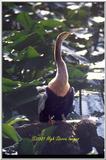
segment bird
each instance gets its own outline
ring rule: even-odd
[[[65,119],[65,118],[69,112],[70,113],[73,109],[72,104],[73,104],[74,92],[74,90],[72,86],[70,85],[69,80],[68,72],[66,64],[62,57],[62,52],[61,50],[62,42],[72,34],[69,32],[62,32],[57,36],[56,41],[54,47],[54,59],[56,66],[56,74],[53,79],[49,82],[46,88],[46,98],[45,103],[43,107],[43,111],[42,109],[39,116],[40,121],[43,122],[47,122],[47,121],[51,122],[55,120],[57,120],[56,121]]]

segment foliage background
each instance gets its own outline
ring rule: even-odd
[[[89,90],[96,91],[100,92],[104,102],[104,79],[103,74],[105,69],[96,65],[97,62],[104,62],[104,2],[37,2],[2,2],[3,23],[2,44],[3,45],[2,62],[3,68],[2,75],[3,107],[4,121],[12,117],[13,115],[22,114],[26,115],[32,121],[38,118],[37,115],[37,110],[38,96],[41,91],[43,86],[48,84],[48,83],[56,73],[53,57],[53,48],[56,37],[60,32],[64,31],[68,31],[73,33],[72,37],[71,37],[65,41],[62,46],[63,56],[67,64],[68,68],[70,83],[75,87],[76,91],[83,89]],[[93,73],[91,78],[89,79],[88,73]]]
[[[102,117],[104,114],[103,110],[104,96],[104,19],[104,2],[3,2],[2,5],[2,64],[3,68],[2,73],[3,111],[3,138],[5,139],[4,144],[8,145],[7,141],[9,137],[14,143],[18,143],[18,153],[22,154],[33,154],[33,145],[31,140],[26,138],[22,139],[18,133],[16,132],[15,127],[19,126],[23,124],[38,121],[38,103],[40,95],[43,91],[43,87],[54,77],[56,70],[54,61],[53,56],[53,49],[55,40],[58,34],[64,31],[68,31],[74,34],[62,44],[62,52],[64,60],[67,64],[69,75],[69,80],[71,85],[75,87],[76,93],[75,98],[79,99],[79,105],[80,109],[86,107],[82,104],[84,92],[85,90],[87,94],[89,90],[92,97],[92,105],[90,109],[94,111],[92,115],[96,117]],[[98,101],[98,98],[96,103],[93,101],[96,96],[92,94],[95,92],[102,98],[102,103]],[[15,144],[13,148],[9,147],[6,152],[10,154],[14,151]],[[95,108],[100,104],[99,109],[99,113],[92,109],[94,108],[93,103],[96,104]],[[71,118],[75,119],[81,116],[76,117],[71,115],[70,119]],[[47,129],[47,134],[49,133]]]

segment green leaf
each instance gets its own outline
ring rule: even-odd
[[[57,127],[58,126],[53,126],[55,125],[51,126],[47,128],[43,129],[39,137],[44,137],[45,139],[46,140],[41,141],[37,141],[34,147],[35,155],[40,154],[41,154],[43,149],[44,149],[48,142],[47,142],[46,138],[49,136],[52,136],[55,131],[55,130]]]
[[[65,23],[61,22],[58,20],[48,19],[50,20],[44,20],[40,21],[40,25],[43,26],[48,29],[52,28],[53,30],[54,27],[63,26],[64,24]]]
[[[10,79],[6,78],[3,77],[2,82],[3,85],[6,85],[16,87],[17,86],[19,82],[18,81],[14,81]]]
[[[39,56],[38,52],[32,47],[30,45],[27,50],[27,54],[26,57],[29,58],[35,58]]]
[[[29,13],[24,12],[20,13],[17,17],[17,21],[19,21],[22,26],[23,26],[25,30],[30,31],[31,30],[33,25],[33,21],[32,20],[28,14]]]
[[[7,41],[15,41],[13,42],[17,41],[15,42],[20,42],[26,38],[28,36],[23,32],[16,31],[12,32],[9,36],[8,34],[7,38],[4,39]]]
[[[10,125],[5,123],[6,124],[3,124],[2,128],[3,134],[11,139],[17,143],[21,140],[21,138],[17,132],[14,128],[14,127]]]
[[[7,124],[12,125],[13,125],[18,122],[29,121],[29,119],[24,116],[19,117],[19,116],[15,118],[12,118],[6,122]]]
[[[15,67],[13,65],[11,68],[7,68],[6,71],[6,72],[10,74],[14,74],[15,72]]]
[[[81,71],[79,69],[75,69],[75,71],[73,71],[72,75],[74,78],[78,78],[76,77],[80,78],[84,76],[85,74]]]
[[[3,93],[7,93],[13,91],[13,88],[12,87],[4,86],[3,84],[2,89]]]
[[[79,17],[82,21],[85,17],[86,19],[88,15],[87,8],[85,8],[83,7],[79,9]]]
[[[19,59],[21,61],[27,59],[32,59],[40,56],[39,55],[39,54],[36,49],[31,46],[27,47],[29,48],[26,48],[19,53],[17,57],[17,59]]]
[[[41,133],[41,136],[48,136],[52,135],[57,127],[58,126],[50,126],[50,127],[43,129]]]
[[[14,46],[24,42],[27,38],[28,37],[27,33],[26,35],[21,32],[16,32],[14,36],[11,36],[11,40],[15,41],[14,42],[13,46],[14,44]]]
[[[74,79],[72,80],[82,79],[86,77],[86,73],[80,69],[78,68],[73,67],[75,66],[71,66],[68,68],[69,72],[69,76],[71,80]]]
[[[40,40],[44,41],[45,37],[44,38],[45,33],[45,29],[44,29],[43,25],[42,25],[39,23],[35,24],[35,26],[33,28],[33,30],[36,35],[36,37],[38,37],[39,42]]]
[[[34,154],[33,149],[33,144],[31,140],[27,138],[24,138],[23,140],[19,142],[18,147],[18,154],[21,155],[33,155]]]
[[[22,86],[23,83],[19,81],[14,81],[10,79],[6,78],[3,77],[2,80],[2,89],[3,93],[8,92],[14,91],[13,90],[18,88]]]
[[[16,4],[12,2],[13,3],[8,2],[4,2],[3,5],[4,6],[8,8],[8,9],[12,9],[16,7]]]
[[[39,86],[41,83],[37,78],[36,80],[34,80],[28,83],[31,85]]]

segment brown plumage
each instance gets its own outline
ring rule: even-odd
[[[49,82],[48,87],[49,88],[58,96],[62,96],[62,97],[66,95],[70,87],[70,85],[68,81],[68,74],[67,67],[62,57],[61,50],[61,45],[64,39],[65,39],[71,34],[68,32],[64,32],[60,33],[57,37],[54,49],[54,58],[56,65],[57,68],[56,75],[53,79]]]

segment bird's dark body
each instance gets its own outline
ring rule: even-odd
[[[45,107],[43,111],[41,111],[40,116],[40,120],[41,122],[45,122],[49,121],[49,116],[52,117],[54,116],[54,118],[53,118],[55,121],[62,120],[62,116],[60,115],[64,114],[65,118],[73,109],[73,105],[72,107],[74,95],[73,87],[72,89],[69,89],[69,90],[65,96],[63,97],[55,95],[49,88],[46,88],[47,95],[48,97],[45,103]]]

